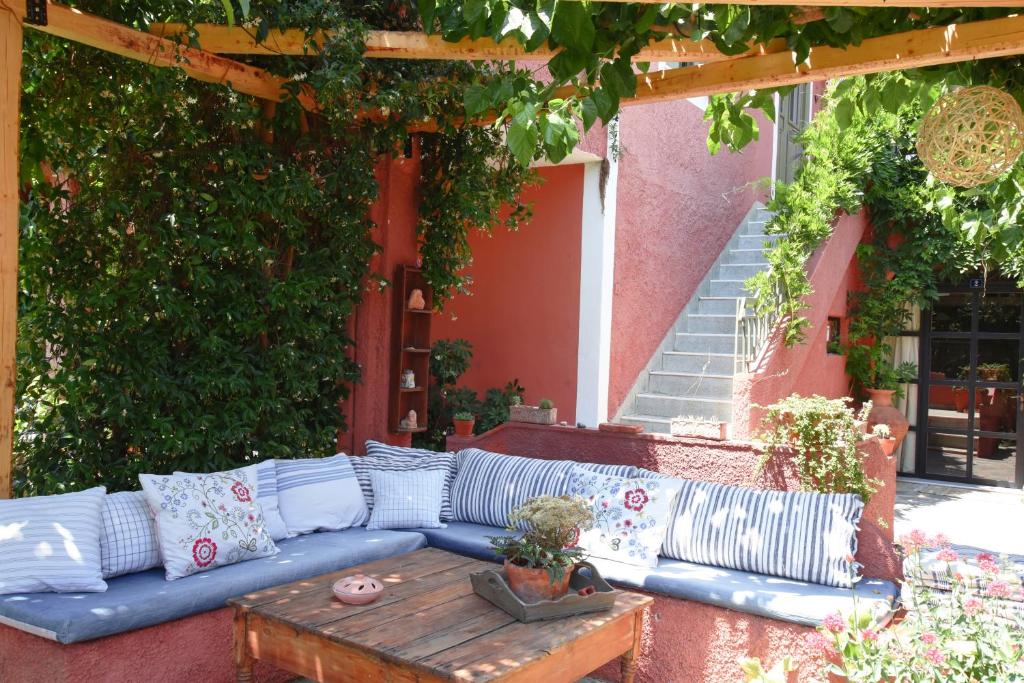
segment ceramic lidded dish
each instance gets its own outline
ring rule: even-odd
[[[383,590],[383,585],[375,578],[363,575],[355,575],[341,578],[333,584],[333,592],[338,599],[346,604],[361,605],[370,603],[379,598]]]

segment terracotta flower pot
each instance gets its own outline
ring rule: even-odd
[[[473,436],[473,432],[476,419],[464,420],[455,419],[453,422],[455,430],[455,434],[458,436],[468,437]]]
[[[896,439],[892,438],[879,438],[880,446],[886,456],[891,456],[894,452],[897,444]]]
[[[557,600],[568,592],[569,581],[572,571],[572,567],[567,567],[561,580],[553,583],[547,569],[543,569],[524,567],[513,564],[505,560],[504,567],[510,588],[518,597],[526,603],[533,603],[545,600]]]
[[[900,410],[893,406],[892,401],[894,390],[869,389],[868,393],[873,405],[868,415],[868,427],[869,433],[876,424],[885,424],[889,427],[892,438],[896,440],[894,449],[899,447],[909,430],[909,422]]]

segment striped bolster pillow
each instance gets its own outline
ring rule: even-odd
[[[452,486],[451,501],[455,520],[502,527],[508,526],[508,518],[512,510],[530,498],[543,495],[564,495],[567,491],[569,477],[575,463],[567,460],[545,460],[493,453],[469,447],[457,453],[457,475]]]
[[[701,564],[771,575],[837,587],[852,587],[856,572],[850,560],[857,548],[856,532],[863,509],[863,501],[855,494],[827,494],[808,492],[769,491],[683,479],[684,484],[674,510],[662,551],[663,556]]]

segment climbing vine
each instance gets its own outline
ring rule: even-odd
[[[387,282],[370,268],[380,229],[369,217],[378,192],[374,171],[380,157],[414,148],[405,129],[411,121],[437,120],[438,132],[421,136],[420,256],[439,302],[465,286],[466,233],[473,228],[517,227],[528,211],[516,200],[531,171],[514,160],[496,128],[460,129],[462,90],[472,77],[505,68],[482,65],[363,60],[362,41],[368,26],[412,30],[417,20],[397,2],[344,3],[308,0],[295,3],[253,3],[235,17],[255,30],[276,26],[332,29],[332,37],[307,57],[256,56],[249,61],[289,79],[292,95],[273,107],[238,94],[227,87],[190,80],[176,69],[160,70],[83,46],[26,31],[22,140],[22,210],[15,486],[24,495],[103,483],[113,489],[135,487],[138,472],[227,468],[260,457],[292,457],[329,452],[346,419],[339,409],[361,370],[352,360],[347,321],[367,289]],[[138,28],[153,20],[224,21],[220,5],[188,2],[113,3],[99,0],[79,3],[81,8]],[[321,107],[316,113],[303,110],[297,95],[311,86]]]

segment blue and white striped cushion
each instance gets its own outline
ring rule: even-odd
[[[447,477],[446,469],[417,469],[401,471],[373,470],[370,475],[375,504],[367,526],[367,530],[390,529],[439,528],[445,526],[440,521],[442,493]]]
[[[470,447],[457,453],[457,474],[453,484],[451,496],[454,520],[496,526],[507,526],[509,514],[529,498],[544,495],[564,495],[567,491],[569,477],[576,462],[563,460],[543,460],[488,452]]]
[[[445,467],[447,471],[442,497],[441,521],[452,521],[451,488],[456,472],[456,459],[454,453],[393,446],[372,440],[367,440],[365,444],[366,448],[366,457],[353,459],[353,463],[368,507],[372,512],[374,498],[370,478],[370,471],[377,470],[402,471],[416,469]]]
[[[102,512],[102,524],[100,540],[103,579],[146,570],[161,566],[160,549],[153,514],[142,491],[112,493],[106,496]]]
[[[638,468],[632,465],[622,465],[589,463],[576,463],[576,466],[594,473],[610,476],[629,478],[638,478]]]
[[[837,587],[852,587],[856,571],[849,560],[857,551],[856,531],[864,507],[860,497],[853,494],[826,494],[807,492],[768,491],[692,480],[681,480],[683,484],[662,550],[663,556],[696,563],[772,575]]]
[[[0,501],[0,594],[43,592],[104,592],[107,586],[102,576],[100,541],[103,507],[106,495],[102,486],[80,492]]]
[[[280,512],[291,536],[320,531],[334,531],[364,524],[369,515],[355,472],[347,455],[338,454],[324,458],[287,460],[279,459],[274,461],[275,465]]]

